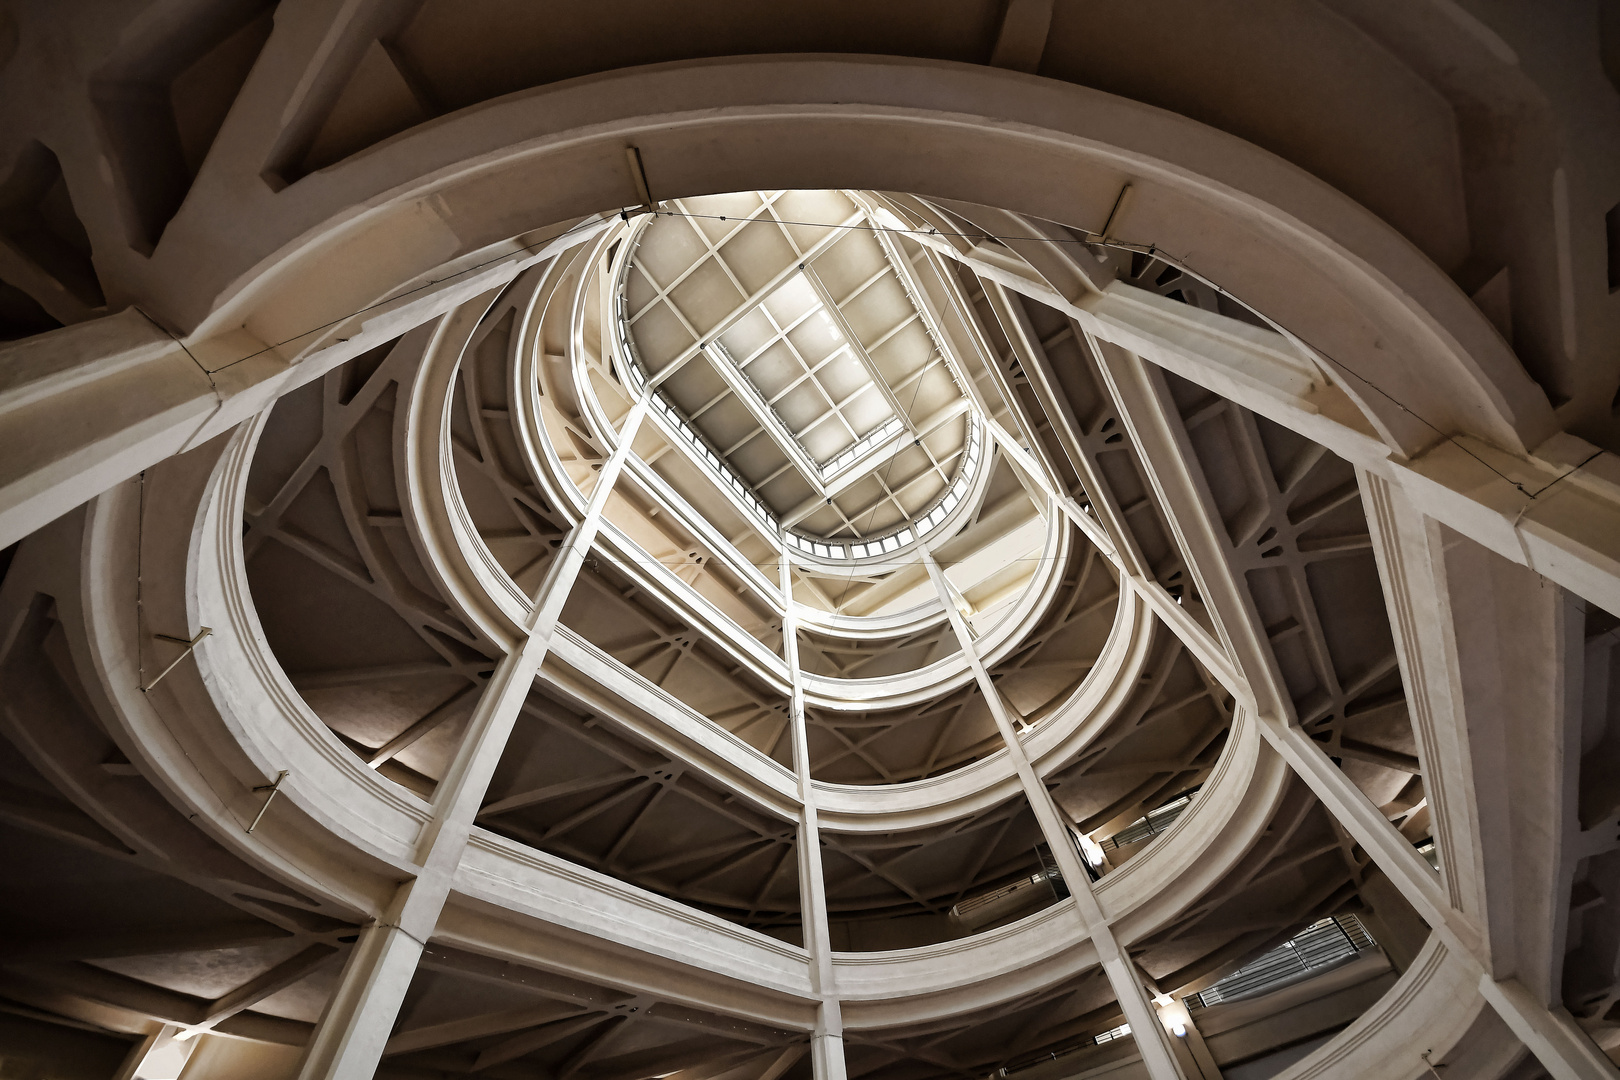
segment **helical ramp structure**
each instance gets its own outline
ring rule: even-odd
[[[1380,584],[1360,501],[1388,483],[1340,455],[1391,430],[1283,326],[1160,254],[1002,210],[875,191],[776,189],[697,197],[570,220],[526,241],[519,267],[313,379],[185,453],[162,460],[49,527],[71,571],[19,561],[7,581],[9,678],[69,716],[101,715],[121,761],[155,782],[143,796],[95,774],[108,750],[70,725],[34,753],[108,819],[172,818],[170,861],[207,868],[219,899],[283,936],[282,986],[190,1028],[286,1047],[306,1076],[369,1059],[379,1074],[696,1078],[1185,1075],[1271,1050],[1262,1021],[1291,1008],[1306,1042],[1288,1076],[1414,1077],[1445,1057],[1464,1075],[1514,1060],[1522,1039],[1493,1006],[1442,878],[1425,768],[1437,750],[1410,721]],[[1224,356],[1233,387],[1284,371],[1329,448],[1177,373],[1178,348]],[[1255,996],[1233,988],[1256,959],[1300,952],[1327,932],[1348,947]],[[1243,639],[1229,599],[1245,579],[1262,637]],[[1237,459],[1265,498],[1210,480]],[[1077,289],[1105,268],[1116,276],[1100,293]],[[75,692],[35,673],[76,670]]]
[[[0,1080],[1620,1080],[1620,0],[1136,0],[816,0],[550,3],[511,0],[0,0]]]

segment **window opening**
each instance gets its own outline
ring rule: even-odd
[[[1202,991],[1182,999],[1189,1009],[1205,1008],[1218,1003],[1261,995],[1340,965],[1377,944],[1356,916],[1349,913],[1320,920],[1285,943],[1268,952]]]
[[[1104,849],[1117,848],[1147,840],[1168,830],[1191,802],[1198,789],[1194,788],[1154,810],[1130,825],[1100,842],[1099,846]]]
[[[884,535],[863,537],[859,543],[807,536],[782,527],[778,517],[684,415],[656,388],[652,402],[660,417],[692,454],[769,534],[778,536],[790,547],[814,558],[837,560],[869,558],[893,554],[939,528],[964,501],[978,472],[983,454],[982,422],[975,413],[968,413],[967,441],[961,452],[961,463],[949,487],[931,506],[894,526]],[[756,414],[770,418],[824,485],[864,465],[873,466],[881,458],[901,452],[906,421],[890,409],[882,421],[827,461],[819,463],[749,376],[746,369],[751,357],[739,362],[721,342],[712,339],[699,345],[700,350],[741,377],[732,385],[752,399]],[[853,347],[802,269],[757,304],[780,335],[818,314],[836,343],[833,352],[850,352]],[[621,261],[615,301],[618,316],[613,360],[627,386],[638,393],[646,388],[649,379],[631,334],[627,279],[633,248]],[[901,281],[918,314],[923,310],[903,276]]]

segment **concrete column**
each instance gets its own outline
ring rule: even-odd
[[[1482,945],[1478,929],[1468,917],[1447,903],[1436,876],[1415,850],[1335,765],[1318,744],[1293,725],[1262,717],[1262,732],[1348,832],[1387,874],[1450,952],[1461,957],[1478,969],[1480,991],[1556,1080],[1616,1080],[1620,1074],[1562,1006],[1548,1010],[1517,978],[1494,979],[1477,956]]]
[[[1206,494],[1190,467],[1191,449],[1167,399],[1143,360],[1111,345],[1097,347],[1101,369],[1124,425],[1138,449],[1143,466],[1163,505],[1204,599],[1242,676],[1234,693],[1240,707],[1255,715],[1265,738],[1297,772],[1329,810],[1375,860],[1431,925],[1445,921],[1449,908],[1435,872],[1308,735],[1292,724],[1292,703],[1248,593],[1230,562]],[[1452,931],[1462,940],[1476,936],[1466,919],[1453,919]]]
[[[970,631],[952,595],[942,571],[932,553],[924,546],[920,554],[981,692],[985,698],[1044,837],[1075,900],[1076,909],[1095,946],[1114,992],[1124,1011],[1143,1060],[1153,1080],[1187,1080],[1167,1033],[1144,987],[1141,975],[1126,951],[1121,949],[1093,892],[1091,880],[1082,863],[1076,841],[1045,785],[1040,781],[1017,735],[1012,709],[998,692],[979,656]]]
[[[182,1040],[175,1038],[183,1030],[180,1025],[165,1023],[146,1035],[140,1042],[132,1046],[112,1080],[136,1080],[140,1074],[159,1075],[172,1071],[176,1076],[182,1070],[197,1045],[196,1040]]]
[[[455,758],[434,792],[432,817],[417,843],[418,875],[401,886],[377,923],[364,930],[344,970],[340,984],[316,1030],[301,1067],[300,1080],[359,1080],[373,1076],[421,953],[440,916],[491,779],[556,630],[559,616],[599,531],[603,514],[650,402],[645,392],[629,412],[619,432],[619,443],[600,470],[583,517],[566,538],[538,590],[524,639],[502,660],[482,694]]]
[[[1496,981],[1482,971],[1479,982],[1479,991],[1555,1080],[1612,1080],[1620,1074],[1616,1067],[1563,1006],[1546,1009],[1534,994],[1516,979]]]
[[[801,812],[797,833],[802,922],[805,946],[810,956],[812,990],[821,998],[812,1043],[813,1076],[818,1080],[844,1080],[847,1076],[843,1047],[841,1012],[834,972],[814,784],[810,771],[804,697],[797,641],[797,611],[791,588],[791,561],[784,543],[779,565],[784,611],[782,627],[784,657],[791,680],[789,719]]]
[[[1570,892],[1584,840],[1576,807],[1579,773],[1584,610],[1570,593],[1427,516],[1403,491],[1364,471],[1360,478],[1423,763],[1449,906],[1465,912],[1479,931],[1480,992],[1554,1077],[1613,1077],[1616,1069],[1562,1006],[1560,995]]]
[[[1187,1034],[1183,1042],[1187,1052],[1193,1060],[1203,1080],[1223,1080],[1223,1075],[1213,1058],[1201,1033],[1190,1016],[1184,1022]]]
[[[1569,897],[1581,843],[1578,809],[1584,611],[1580,602],[1560,588],[1425,516],[1401,490],[1364,471],[1360,478],[1407,692],[1449,902],[1474,918],[1483,930],[1481,957],[1495,978],[1516,977],[1545,1007],[1559,1004]]]

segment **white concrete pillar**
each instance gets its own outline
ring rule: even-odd
[[[847,1074],[843,1046],[841,1012],[833,964],[815,791],[810,769],[804,697],[797,642],[798,618],[791,586],[791,560],[784,543],[779,565],[784,612],[782,627],[784,656],[791,680],[789,719],[791,727],[793,756],[801,807],[797,836],[800,877],[801,915],[805,946],[810,958],[812,989],[821,998],[812,1043],[812,1063],[815,1080],[845,1080]]]
[[[1465,913],[1478,934],[1474,945],[1483,996],[1555,1078],[1614,1077],[1614,1067],[1562,1006],[1560,995],[1570,893],[1583,840],[1577,810],[1584,641],[1582,605],[1562,588],[1430,518],[1397,487],[1364,470],[1359,476],[1411,708],[1445,881],[1446,921]]]
[[[1613,1080],[1620,1072],[1562,1005],[1548,1010],[1519,980],[1496,981],[1482,971],[1478,986],[1483,996],[1555,1080]]]
[[[932,553],[924,545],[920,554],[981,692],[985,698],[1044,837],[1075,900],[1076,909],[1095,946],[1112,987],[1124,1011],[1143,1060],[1153,1080],[1187,1080],[1166,1031],[1144,987],[1141,975],[1126,951],[1120,947],[1093,892],[1091,880],[1082,863],[1075,837],[1019,742],[1010,707],[996,689],[979,656],[970,631],[953,598],[943,572]]]
[[[303,1060],[299,1080],[359,1080],[373,1076],[421,954],[438,921],[490,781],[557,628],[558,618],[599,531],[603,513],[650,403],[645,392],[625,417],[617,446],[600,470],[584,516],[565,539],[538,590],[525,638],[501,661],[482,694],[457,753],[434,792],[432,818],[419,839],[416,855],[420,873],[401,887],[377,924],[363,931]]]
[[[179,1075],[198,1044],[196,1040],[181,1040],[176,1037],[184,1030],[179,1024],[165,1024],[159,1026],[131,1048],[112,1080],[139,1080],[141,1076]]]
[[[1054,500],[1061,511],[1099,550],[1115,568],[1122,585],[1135,591],[1222,685],[1235,694],[1243,684],[1223,645],[1174,600],[1160,583],[1140,572],[1113,541],[1100,521],[1084,511],[1074,499],[1062,491],[1041,460],[1034,457],[999,422],[986,418],[988,433],[1017,471],[1032,478],[1046,496]]]
[[[1214,1060],[1205,1040],[1193,1019],[1189,1016],[1183,1021],[1187,1034],[1182,1042],[1203,1080],[1223,1080],[1223,1074]]]
[[[1427,517],[1401,490],[1364,470],[1359,475],[1406,689],[1449,902],[1481,924],[1481,957],[1495,978],[1517,977],[1546,1007],[1559,1004],[1569,895],[1580,845],[1578,807],[1584,607],[1563,589]]]

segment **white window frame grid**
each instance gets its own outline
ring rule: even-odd
[[[964,461],[949,489],[919,518],[914,518],[886,534],[857,542],[827,540],[782,528],[779,519],[740,475],[717,453],[656,385],[649,401],[662,425],[677,435],[689,457],[710,473],[722,491],[759,523],[767,533],[798,552],[819,560],[848,562],[888,558],[929,535],[944,524],[965,499],[977,475],[983,454],[980,417],[970,411]],[[622,274],[615,286],[615,304],[618,315],[613,358],[630,388],[639,395],[649,381],[629,330],[627,289]],[[843,461],[854,450],[861,459],[879,454],[897,433],[885,431],[891,424],[903,427],[901,419],[894,416],[822,468],[824,478],[833,471],[845,471],[856,460]],[[728,363],[735,363],[722,346],[720,355]],[[622,265],[626,270],[631,263],[627,257]]]

